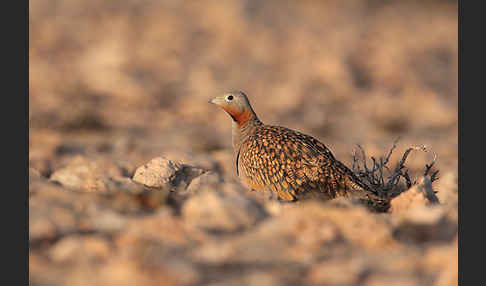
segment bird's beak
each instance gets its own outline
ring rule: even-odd
[[[221,105],[225,102],[224,97],[215,97],[211,99],[207,102],[217,105]]]

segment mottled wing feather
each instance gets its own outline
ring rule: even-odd
[[[277,193],[282,200],[293,200],[313,196],[332,198],[339,196],[349,196],[355,189],[360,191],[356,193],[366,193],[371,192],[367,186],[361,183],[345,165],[336,160],[328,148],[322,143],[310,136],[284,127],[263,125],[256,128],[255,130],[241,146],[239,160],[247,183],[255,190],[269,189]]]

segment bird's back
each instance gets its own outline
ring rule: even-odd
[[[236,157],[237,161],[237,172],[240,178],[256,191],[263,190],[270,190],[278,195],[282,200],[292,200],[307,198],[315,198],[330,199],[340,196],[356,196],[364,198],[378,197],[376,193],[358,179],[351,170],[335,158],[329,149],[322,143],[311,136],[281,126],[261,125],[255,127],[251,134],[249,134],[241,144]]]

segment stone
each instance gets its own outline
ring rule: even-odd
[[[410,243],[422,243],[438,241],[451,241],[456,234],[458,229],[457,222],[451,219],[445,206],[437,205],[433,205],[431,206],[421,206],[411,209],[397,217],[393,221],[395,238],[403,242]]]
[[[274,263],[300,263],[307,264],[322,256],[328,256],[333,252],[348,251],[355,248],[371,251],[395,249],[397,245],[387,224],[381,217],[370,213],[362,207],[343,208],[316,202],[306,202],[301,204],[288,206],[280,215],[270,217],[262,221],[255,227],[230,240],[222,241],[216,241],[205,244],[194,252],[195,259],[219,264],[232,263],[259,263],[263,264]]]
[[[158,157],[153,159],[146,164],[137,168],[133,177],[133,180],[142,184],[149,187],[158,188],[170,188],[176,185],[176,181],[178,176],[182,170],[182,164],[168,160],[162,157]]]
[[[422,177],[418,183],[412,187],[391,200],[391,205],[389,211],[391,213],[398,213],[406,211],[411,208],[427,205],[437,204],[439,201],[432,187],[432,183],[428,177]]]
[[[200,190],[207,187],[211,186],[215,187],[216,186],[220,183],[222,182],[222,178],[217,174],[215,172],[209,171],[193,179],[185,191],[186,192],[191,194],[195,194],[196,193]]]
[[[156,157],[144,165],[137,168],[133,177],[133,180],[146,186],[151,188],[169,191],[170,190],[184,190],[189,185],[192,180],[206,172],[206,171],[201,168],[182,164],[178,162],[172,161],[162,157]]]
[[[134,210],[127,206],[127,204],[119,205],[120,209],[116,209],[116,197],[109,197],[95,193],[73,192],[51,183],[47,183],[36,186],[35,195],[31,195],[29,202],[29,240],[32,245],[36,245],[44,242],[49,243],[69,234],[87,232],[98,232],[108,234],[116,233],[120,231],[124,228],[126,217],[119,212],[127,214],[140,210]],[[132,197],[133,204],[139,204]]]
[[[268,215],[261,204],[245,195],[246,191],[239,185],[228,183],[223,183],[217,188],[213,188],[208,185],[189,198],[184,204],[182,208],[182,215],[186,223],[190,226],[210,231],[238,231],[252,226]],[[214,176],[213,178],[207,178],[207,180],[215,180]]]
[[[111,256],[112,248],[109,241],[99,236],[93,235],[72,235],[64,238],[55,243],[49,250],[49,258],[58,263],[88,262],[95,263],[108,259]]]
[[[344,259],[334,259],[330,261],[324,261],[312,267],[311,268],[308,274],[307,280],[309,284],[318,285],[355,285],[359,284],[360,277],[366,273],[369,269],[366,267],[366,263],[361,259]]]
[[[42,177],[39,171],[33,168],[30,168],[29,166],[29,184],[32,181],[38,180]]]
[[[91,160],[88,158],[81,156],[75,156],[66,166],[54,172],[50,177],[50,181],[59,183],[67,188],[80,191],[89,192],[111,193],[121,191],[132,193],[139,193],[143,191],[143,186],[136,183],[124,176],[126,171],[122,166],[109,160]]]

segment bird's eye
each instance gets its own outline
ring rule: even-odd
[[[227,100],[231,101],[232,99],[233,101],[233,96],[231,95],[230,94],[227,98]]]

